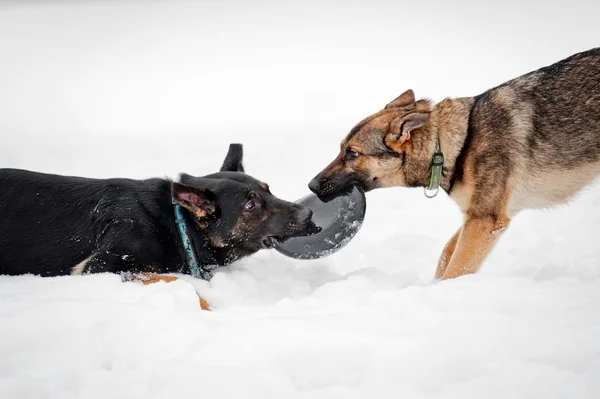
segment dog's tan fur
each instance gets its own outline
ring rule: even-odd
[[[360,122],[343,141],[339,156],[311,182],[311,189],[323,197],[333,194],[349,185],[358,184],[367,190],[395,186],[424,187],[428,185],[432,158],[438,136],[445,161],[440,185],[457,203],[464,215],[464,223],[445,246],[436,271],[436,278],[449,279],[476,272],[514,216],[523,209],[546,207],[567,202],[581,189],[600,175],[600,49],[592,49],[508,82],[477,97],[446,99],[435,105],[427,100],[416,100],[412,91],[408,90],[383,109]]]
[[[141,282],[146,285],[157,283],[162,281],[167,283],[175,281],[179,279],[178,277],[169,275],[162,275],[154,273],[140,273],[136,274],[129,274],[122,277],[124,281],[137,281]],[[198,294],[199,304],[202,310],[210,311],[210,306],[203,297]]]

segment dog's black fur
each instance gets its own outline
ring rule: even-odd
[[[53,175],[13,169],[0,169],[0,274],[16,275],[29,273],[44,276],[114,272],[190,273],[183,251],[182,243],[175,221],[173,199],[181,205],[198,261],[205,273],[217,266],[223,266],[268,246],[269,238],[275,236],[283,237],[297,234],[308,225],[312,214],[308,208],[279,199],[271,194],[267,185],[243,173],[241,145],[232,145],[220,173],[197,178],[183,173],[178,182],[158,178],[143,180],[119,179],[93,179]]]

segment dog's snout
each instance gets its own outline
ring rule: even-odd
[[[308,208],[304,206],[298,205],[296,203],[297,212],[296,214],[299,221],[303,223],[308,221],[312,218],[313,212]]]
[[[311,180],[308,186],[311,191],[316,194],[318,193],[320,186],[320,181],[319,176],[317,176]]]

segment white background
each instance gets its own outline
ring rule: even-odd
[[[525,212],[517,217],[479,274],[441,283],[431,280],[440,251],[462,220],[456,205],[445,195],[427,201],[420,190],[392,189],[369,192],[366,225],[348,247],[331,257],[311,262],[293,261],[267,250],[217,273],[212,282],[192,281],[216,311],[198,312],[193,285],[185,281],[148,287],[121,283],[116,275],[69,278],[0,277],[0,398],[61,397],[150,397],[470,398],[592,398],[600,396],[600,190],[596,184],[570,205],[551,210]],[[409,88],[430,99],[475,95],[512,78],[600,44],[599,2],[297,2],[108,2],[1,1],[0,10],[0,166],[91,177],[177,177],[177,173],[208,174],[217,170],[230,142],[244,142],[246,171],[270,184],[275,193],[291,201],[308,193],[306,183],[337,154],[339,142],[354,124]]]

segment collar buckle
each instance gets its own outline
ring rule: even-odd
[[[444,162],[444,158],[443,153],[439,152],[435,152],[432,159],[432,166],[443,166]]]

